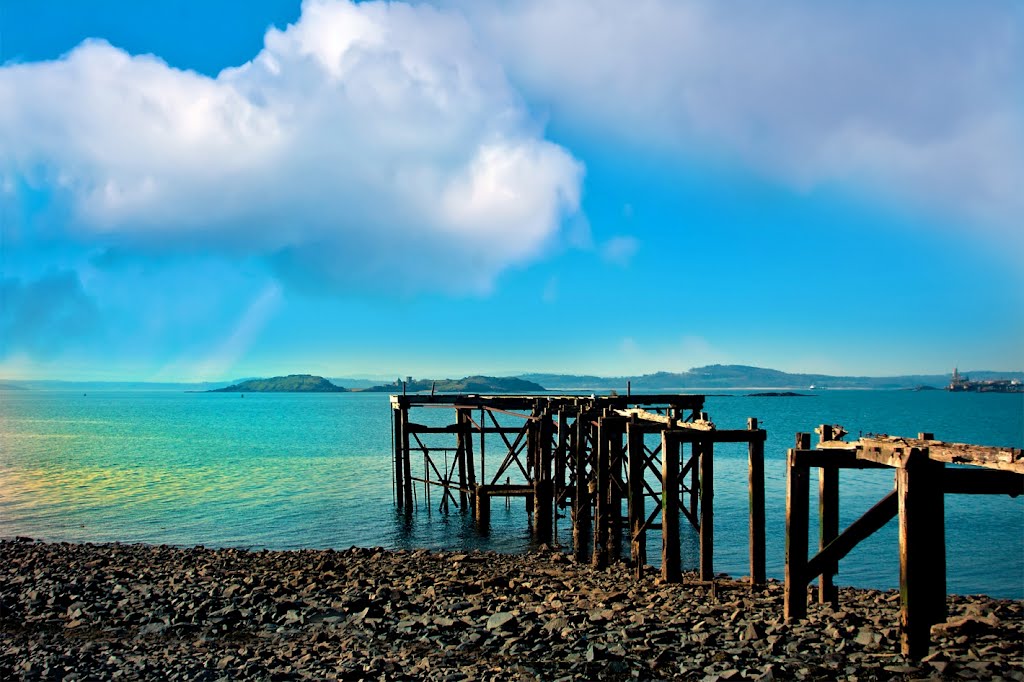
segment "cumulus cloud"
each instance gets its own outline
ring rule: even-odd
[[[471,30],[458,13],[396,3],[305,0],[300,21],[284,30],[269,29],[262,51],[248,63],[211,77],[173,68],[154,56],[129,54],[100,40],[87,41],[59,60],[0,67],[0,185],[6,193],[49,191],[51,202],[62,204],[78,237],[110,245],[216,249],[268,256],[281,273],[320,287],[325,281],[344,285],[375,274],[396,287],[404,281],[456,290],[485,289],[502,268],[534,258],[557,237],[562,219],[578,210],[582,167],[566,150],[546,140],[497,62],[480,49]]]
[[[831,185],[938,214],[948,213],[958,221],[1018,236],[1024,208],[1024,108],[1019,66],[1024,62],[1022,14],[1014,2],[966,3],[869,3],[841,2],[731,3],[665,0],[525,0],[507,3],[450,2],[462,8],[531,99],[550,108],[552,118],[617,140],[740,164],[799,189]]]

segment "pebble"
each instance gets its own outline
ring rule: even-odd
[[[919,663],[898,654],[898,593],[840,588],[841,611],[812,603],[806,620],[786,624],[782,618],[783,588],[776,580],[755,592],[739,581],[719,577],[712,587],[687,574],[682,584],[664,584],[652,574],[636,582],[625,564],[598,571],[577,563],[554,547],[526,555],[369,549],[279,552],[136,545],[45,543],[22,539],[0,542],[0,679],[245,680],[662,680],[905,680],[930,678],[1024,680],[1024,606],[1021,601],[949,596],[949,620],[932,628],[933,650]]]

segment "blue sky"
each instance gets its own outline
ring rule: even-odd
[[[211,380],[299,372],[336,376],[438,376],[535,371],[619,375],[733,362],[798,371],[873,375],[1024,367],[1024,12],[1016,2],[764,3],[559,1],[398,3],[284,2],[6,0],[0,14],[0,378]]]

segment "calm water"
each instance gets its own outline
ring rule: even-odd
[[[530,544],[522,501],[493,502],[491,533],[482,538],[460,513],[441,514],[434,504],[406,521],[393,510],[390,464],[391,428],[388,396],[381,394],[210,394],[145,391],[104,392],[0,391],[0,537],[24,535],[50,540],[143,542],[188,545],[300,548],[364,546],[455,548],[481,547],[518,552]],[[768,575],[782,578],[786,451],[798,430],[811,432],[818,422],[839,423],[851,431],[911,435],[930,430],[943,440],[1021,447],[1024,443],[1024,395],[845,391],[827,391],[810,398],[708,397],[707,410],[721,428],[744,428],[748,416],[757,417],[767,432]],[[1024,598],[1024,499],[988,496],[946,496],[948,587],[953,592]],[[716,449],[716,569],[736,575],[746,574],[746,447],[722,445]],[[899,575],[894,521],[843,560],[837,583],[886,588],[895,586]],[[843,472],[841,525],[847,525],[893,487],[891,471]],[[692,533],[683,538],[684,566],[696,565],[696,538]],[[453,415],[439,409],[420,421],[447,423]],[[658,555],[658,537],[650,535],[649,552]],[[562,520],[560,533],[567,539],[568,521]],[[494,459],[498,444],[488,440]]]

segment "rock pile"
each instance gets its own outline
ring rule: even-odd
[[[808,619],[788,625],[782,618],[782,586],[773,582],[759,593],[726,578],[712,584],[660,584],[654,575],[637,583],[622,566],[598,572],[554,550],[525,555],[363,549],[279,552],[131,545],[50,544],[24,540],[0,542],[0,679],[289,680],[293,679],[572,680],[690,679],[695,680],[896,680],[932,678],[1024,680],[1024,603],[980,597],[950,597],[950,620],[934,629],[934,648],[924,661],[907,661],[898,654],[897,593],[841,589],[841,610],[812,606]]]

